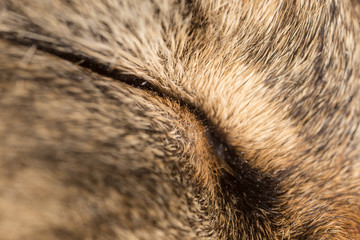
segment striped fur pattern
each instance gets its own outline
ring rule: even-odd
[[[49,0],[1,0],[0,6],[0,235],[3,240],[28,239],[307,239],[360,239],[360,2],[355,0],[267,0],[225,0],[221,1],[179,0],[105,0],[101,1]]]

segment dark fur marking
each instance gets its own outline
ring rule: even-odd
[[[66,240],[70,239],[75,240],[80,240],[85,238],[85,236],[82,236],[81,233],[77,232],[76,233],[74,232],[68,231],[67,229],[59,228],[56,228],[52,229],[53,234],[55,235],[57,239],[61,239]]]

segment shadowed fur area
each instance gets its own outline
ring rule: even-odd
[[[105,0],[101,1],[47,0],[1,0],[0,8],[0,240],[38,239],[97,239],[102,240],[119,239],[140,240],[219,239],[360,239],[360,2],[353,0],[290,0],[253,1],[243,0],[204,1],[196,0]]]

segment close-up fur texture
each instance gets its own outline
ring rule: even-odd
[[[101,240],[163,239],[168,240],[193,239],[360,239],[360,2],[356,0],[145,0],[0,0],[0,240],[96,239]]]

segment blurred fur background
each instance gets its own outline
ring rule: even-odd
[[[318,0],[221,1],[115,0],[94,1],[54,0],[1,0],[0,6],[0,235],[2,240],[29,239],[318,239],[360,239],[360,94],[360,1]]]

